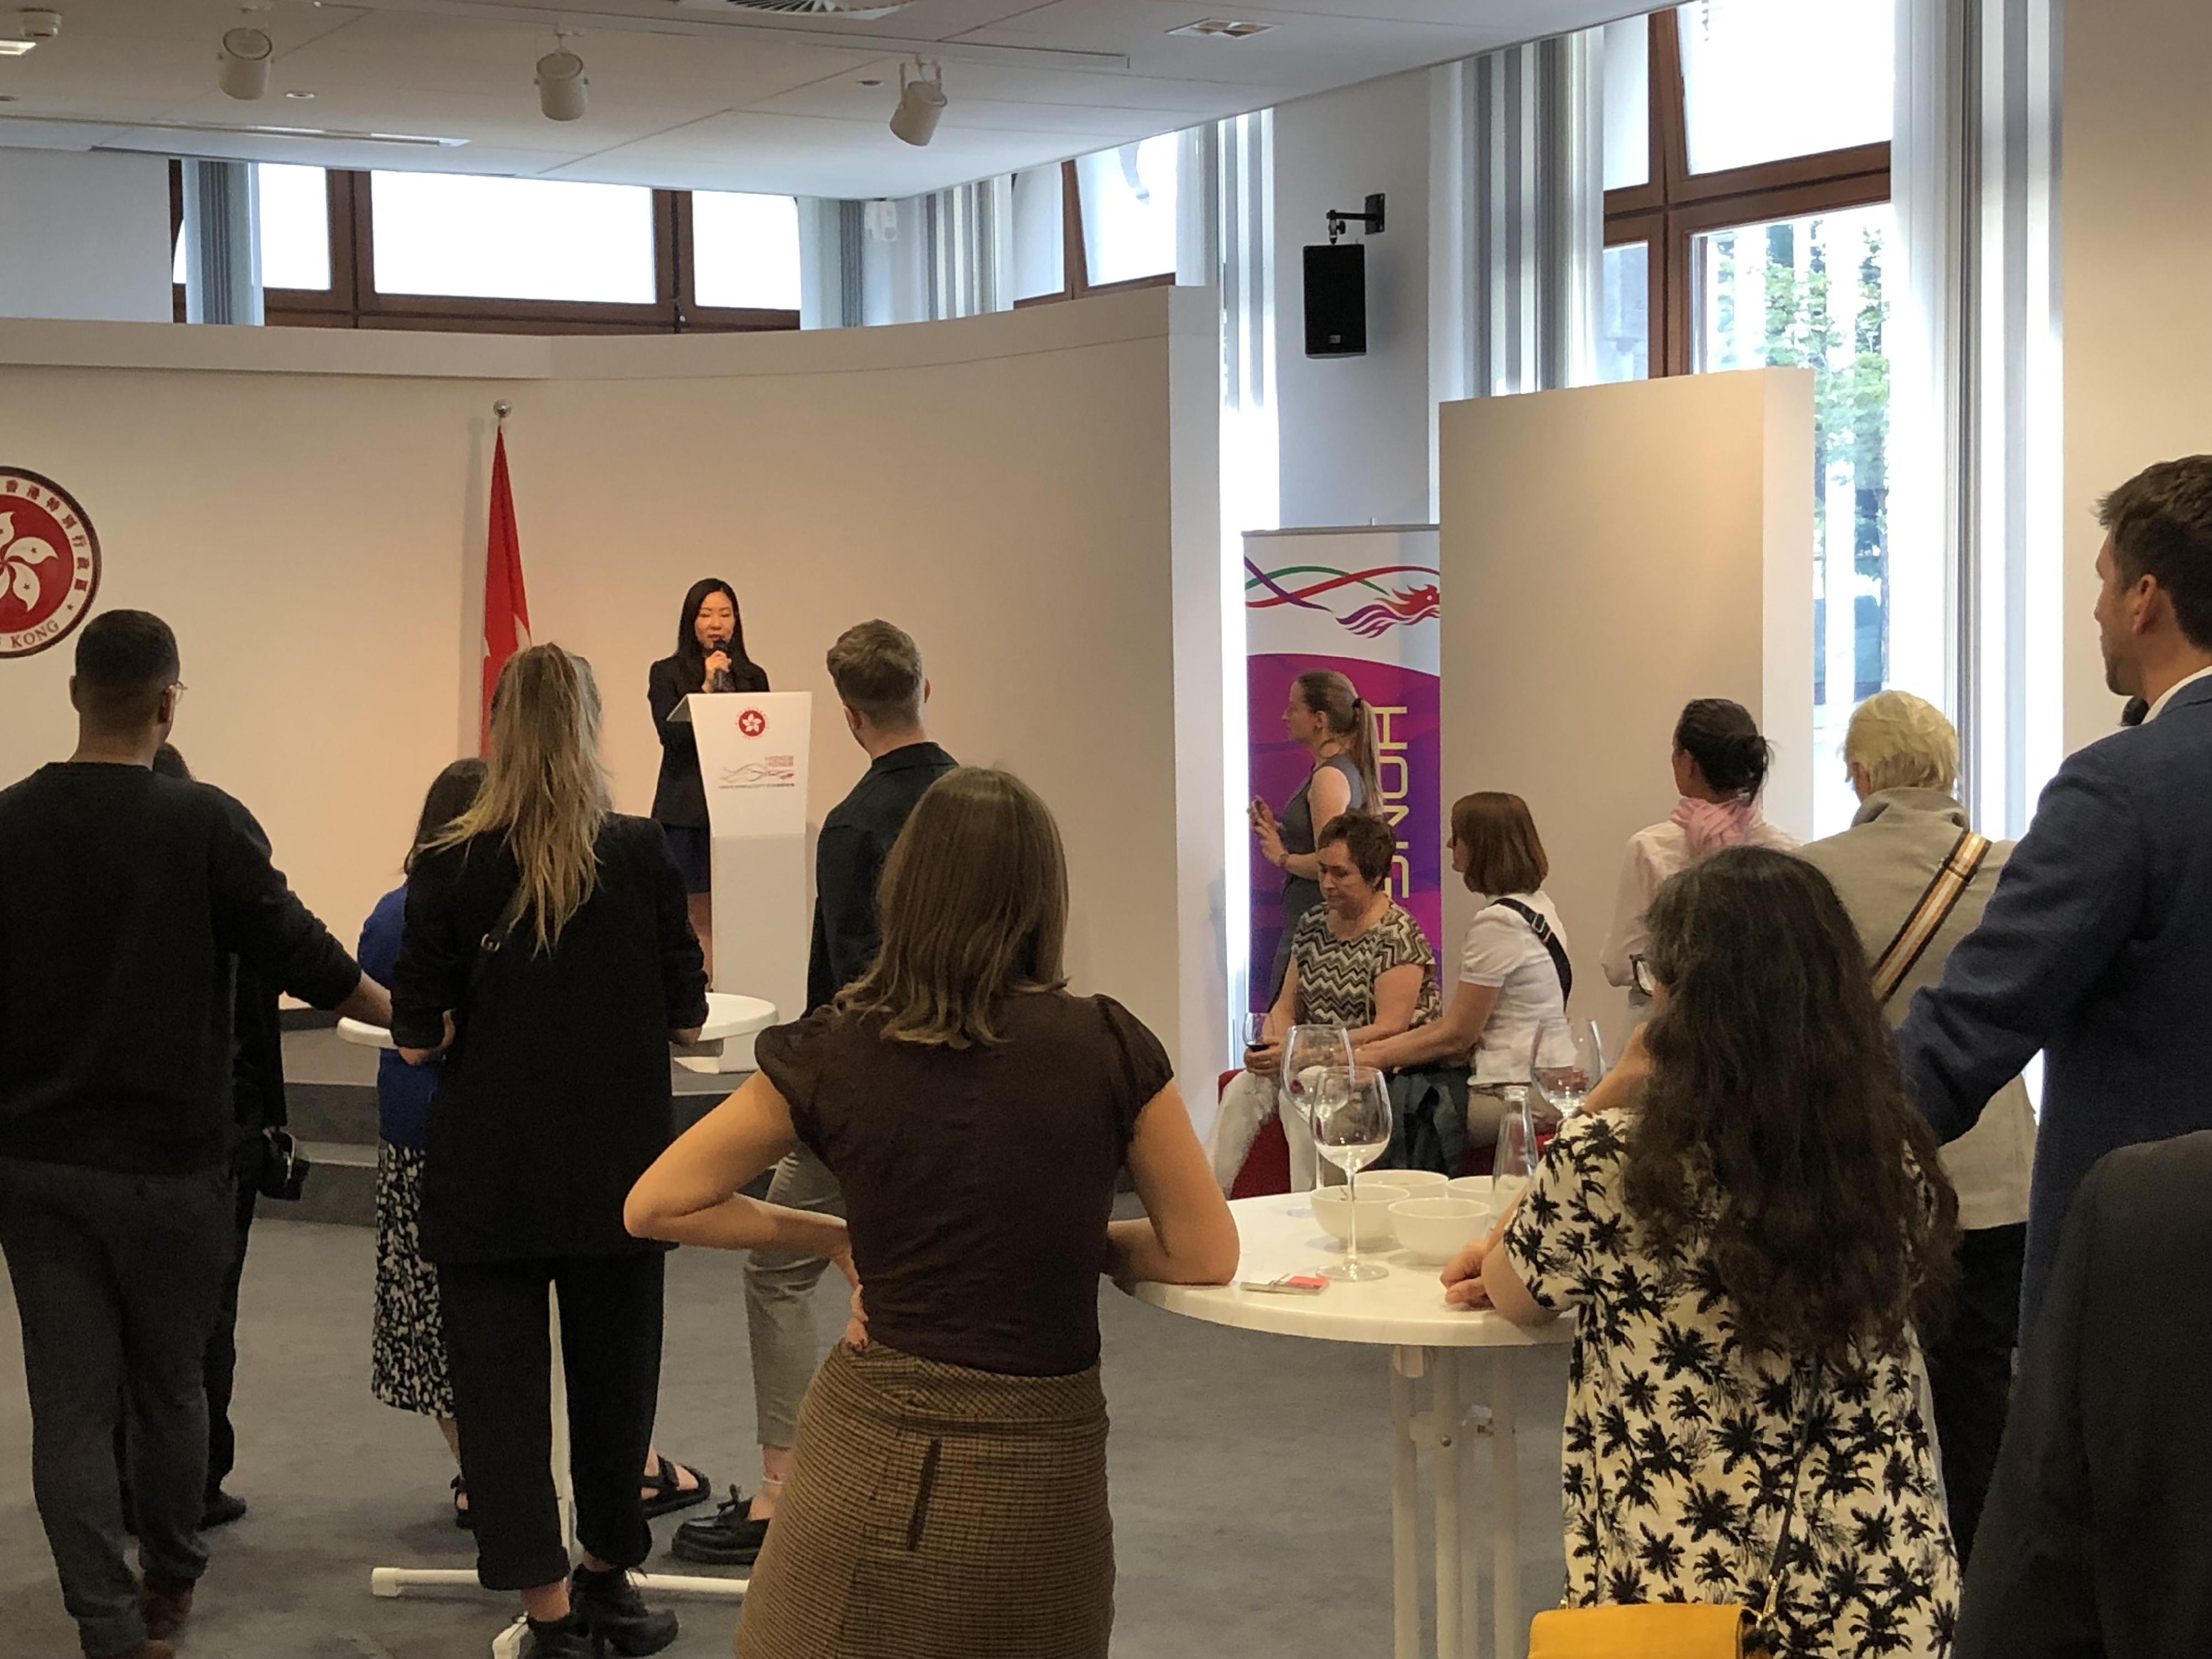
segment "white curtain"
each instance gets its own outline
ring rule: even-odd
[[[2061,571],[2060,340],[2057,272],[2059,0],[1898,0],[1898,63],[1892,174],[1901,244],[1899,298],[1893,321],[1893,653],[1945,660],[1964,751],[1966,797],[1986,833],[2016,836],[2062,755],[2060,646]]]

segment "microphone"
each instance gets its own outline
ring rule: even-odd
[[[709,678],[708,689],[713,692],[731,692],[736,690],[734,677],[727,668],[714,670]],[[726,654],[729,649],[729,642],[726,639],[714,638],[707,642],[704,654],[709,656],[720,653]]]

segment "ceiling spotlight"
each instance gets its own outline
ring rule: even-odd
[[[259,99],[265,94],[274,47],[270,36],[259,28],[238,27],[225,32],[220,47],[218,82],[222,91],[233,99],[249,101]]]
[[[285,91],[284,96],[289,100],[313,100],[317,95],[314,91],[305,89],[292,89]]]
[[[586,108],[588,83],[582,59],[567,48],[565,33],[558,48],[537,60],[535,82],[538,90],[542,112],[548,119],[570,122],[583,118]]]
[[[901,68],[901,94],[889,125],[892,134],[910,146],[923,147],[930,143],[947,105],[939,67],[923,64],[918,60],[914,68],[915,78],[908,79],[905,65]]]

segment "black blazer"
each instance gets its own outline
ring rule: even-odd
[[[705,830],[708,822],[693,727],[688,720],[672,724],[670,718],[686,697],[702,689],[685,678],[678,658],[672,656],[653,663],[648,675],[648,700],[663,752],[650,816],[662,823]],[[758,693],[771,690],[764,671],[750,661],[738,661],[732,665],[735,690]]]
[[[2045,1303],[2024,1348],[1998,1463],[1966,1576],[1954,1659],[2204,1659],[2212,1645],[2212,1131],[2112,1152],[2096,1164],[2075,1193]]]
[[[442,1263],[619,1255],[659,1248],[629,1237],[621,1217],[629,1188],[667,1146],[672,1132],[669,1033],[703,1024],[707,1012],[702,951],[688,921],[682,879],[659,826],[648,819],[611,815],[598,838],[598,884],[546,954],[526,928],[505,935],[501,921],[520,875],[497,831],[420,854],[408,878],[402,942],[392,976],[393,1036],[407,1048],[436,1047],[450,1010],[457,1030],[432,1107],[421,1220],[423,1255]]]

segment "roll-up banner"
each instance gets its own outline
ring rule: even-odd
[[[1345,673],[1376,713],[1382,817],[1395,831],[1398,851],[1389,881],[1392,896],[1412,914],[1437,949],[1442,920],[1442,873],[1437,532],[1432,526],[1248,532],[1244,576],[1250,788],[1279,815],[1313,765],[1309,751],[1287,739],[1282,718],[1294,679],[1310,670],[1333,669]],[[1283,924],[1282,873],[1261,855],[1255,842],[1250,854],[1252,1006],[1262,1009],[1270,996],[1269,971]]]

